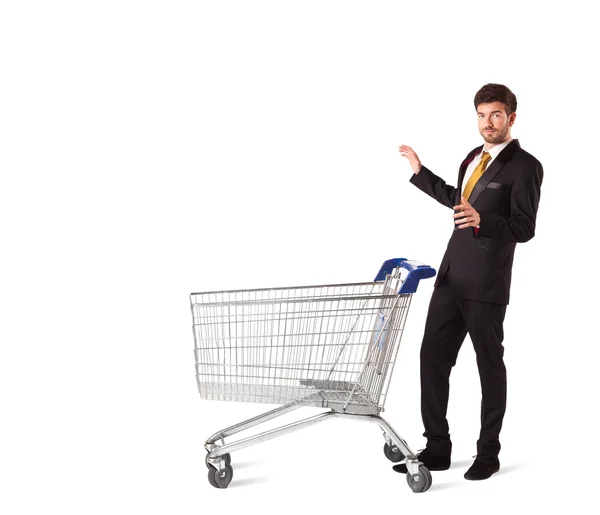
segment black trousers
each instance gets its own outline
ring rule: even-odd
[[[503,323],[507,305],[487,303],[455,297],[446,279],[439,287],[435,288],[431,298],[420,355],[421,395],[421,409],[428,449],[434,454],[450,456],[452,446],[446,417],[449,397],[449,377],[467,332],[473,342],[481,384],[482,395],[481,412],[481,429],[477,447],[477,455],[497,456],[500,450],[499,436],[506,407],[506,371],[503,359]]]

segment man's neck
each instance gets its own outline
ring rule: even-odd
[[[484,149],[488,151],[496,146],[500,145],[505,143],[511,139],[511,137],[509,134],[505,139],[505,140],[499,143],[491,143],[485,142],[484,145]]]

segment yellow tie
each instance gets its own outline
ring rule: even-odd
[[[476,167],[468,181],[464,189],[463,193],[463,197],[468,200],[470,196],[475,185],[480,178],[482,176],[491,157],[487,151],[483,151],[482,157],[479,163]]]

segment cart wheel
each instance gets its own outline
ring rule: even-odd
[[[227,488],[232,479],[233,475],[233,468],[226,464],[222,471],[220,472],[213,467],[210,467],[208,471],[208,480],[211,485],[216,488],[223,489]]]
[[[424,466],[420,464],[419,468],[419,472],[416,474],[407,474],[407,483],[414,493],[421,493],[426,491],[430,488],[432,483],[432,479],[430,471]]]
[[[226,454],[220,457],[225,460],[225,464],[229,466],[230,464],[231,466],[231,457],[229,453]],[[213,468],[215,468],[211,466],[208,461],[208,457],[210,453],[207,453],[206,457],[205,458],[205,463],[208,469]]]
[[[384,445],[384,453],[387,459],[393,462],[398,462],[402,461],[405,457],[398,447],[394,445],[394,446],[390,447],[386,442]]]

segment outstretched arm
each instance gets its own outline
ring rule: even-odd
[[[447,185],[446,182],[422,165],[417,155],[411,147],[404,145],[399,147],[400,154],[408,159],[414,174],[410,180],[410,182],[427,194],[445,206],[451,208],[453,207],[456,193],[456,188],[452,186]]]

